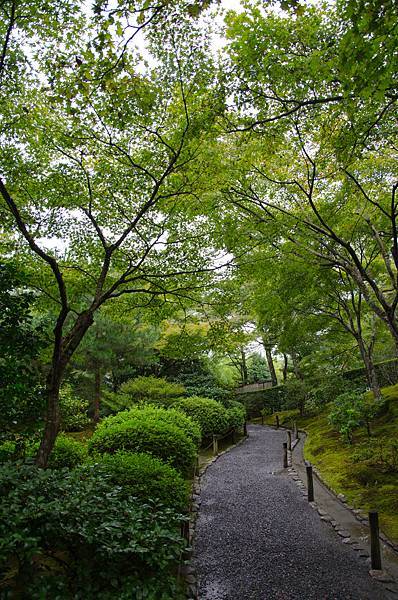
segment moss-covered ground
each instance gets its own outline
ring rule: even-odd
[[[384,389],[383,394],[389,401],[387,412],[373,421],[371,425],[371,438],[369,438],[365,427],[355,430],[353,444],[349,445],[331,426],[328,421],[328,413],[330,409],[327,405],[324,411],[316,415],[300,417],[297,411],[287,411],[278,413],[281,426],[290,426],[295,420],[299,428],[305,430],[307,435],[304,451],[305,458],[316,466],[325,482],[337,493],[343,493],[351,505],[366,511],[372,508],[379,511],[380,525],[385,534],[397,543],[398,540],[398,384]],[[264,418],[267,424],[275,425],[275,415]],[[395,442],[396,446],[395,452],[393,446]],[[394,468],[394,460],[397,460]]]

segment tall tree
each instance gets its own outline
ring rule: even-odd
[[[62,17],[59,21],[49,13],[49,6],[30,5],[38,33],[47,25],[53,34],[39,39],[34,35],[31,24],[22,17],[26,3],[5,2],[8,24],[3,31],[2,88],[1,113],[8,134],[0,152],[0,192],[5,225],[15,235],[15,249],[30,266],[32,283],[59,307],[54,327],[53,352],[46,385],[47,409],[45,430],[36,463],[45,467],[59,428],[59,388],[67,366],[94,319],[94,315],[105,303],[125,295],[131,295],[133,307],[144,306],[173,295],[181,301],[200,286],[195,275],[201,271],[203,279],[215,269],[210,263],[212,251],[207,239],[206,219],[200,218],[200,232],[196,227],[198,210],[197,195],[209,175],[207,156],[202,154],[221,103],[211,63],[206,57],[206,41],[175,7],[171,13],[151,7],[149,17],[145,19],[147,2],[130,13],[122,5],[114,10],[97,2],[92,13],[72,3],[55,3],[54,14]],[[152,49],[157,62],[156,68],[146,67],[139,53],[125,40],[155,24]],[[21,22],[32,60],[32,70],[16,69],[29,60],[16,47]],[[65,41],[55,54],[53,46],[62,36]],[[19,93],[7,95],[15,86]]]

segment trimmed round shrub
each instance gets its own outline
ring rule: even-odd
[[[99,466],[104,469],[113,483],[124,488],[129,495],[146,500],[158,500],[162,505],[182,511],[186,508],[188,500],[188,488],[186,483],[179,473],[172,467],[159,459],[144,453],[133,453],[119,452],[112,455],[107,454],[102,456]]]
[[[197,448],[200,446],[201,438],[201,431],[197,422],[180,410],[173,408],[167,409],[152,405],[139,406],[134,407],[129,410],[120,412],[113,416],[105,418],[101,423],[101,427],[108,427],[116,423],[126,422],[132,419],[140,418],[141,419],[152,419],[173,424],[183,431],[193,442]]]
[[[217,401],[208,398],[196,397],[191,397],[178,400],[172,406],[182,411],[196,421],[200,426],[203,437],[208,437],[214,434],[220,434],[224,432],[228,429],[228,414],[226,409]]]
[[[87,448],[82,443],[62,434],[59,434],[49,458],[48,466],[53,469],[68,468],[72,469],[73,468],[84,463],[87,457]]]
[[[170,464],[185,474],[189,473],[194,461],[196,454],[194,443],[175,424],[139,417],[135,417],[127,421],[106,426],[99,425],[89,442],[89,452],[102,454],[106,453],[113,454],[121,450],[135,452],[144,452],[156,457]]]

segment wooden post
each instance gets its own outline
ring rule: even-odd
[[[314,496],[313,475],[313,470],[311,465],[306,465],[307,481],[308,502],[313,502],[314,500]]]
[[[190,531],[190,523],[188,519],[187,519],[181,522],[181,535],[186,541],[189,545]]]
[[[371,568],[374,570],[382,570],[379,530],[378,511],[369,511],[369,520],[371,543]]]
[[[235,428],[233,428],[232,433],[232,442],[235,443],[236,441],[236,432]]]
[[[297,422],[295,422],[295,439],[298,440],[299,438],[299,434],[297,426]]]
[[[245,420],[243,430],[245,436],[248,436],[247,426],[247,422]]]
[[[292,448],[291,443],[291,432],[289,429],[287,432],[288,441],[287,444],[287,448],[290,452]]]
[[[276,428],[279,429],[279,417],[280,416],[276,415]]]
[[[218,439],[216,435],[213,435],[213,455],[217,455],[218,453]]]
[[[288,461],[287,446],[287,442],[283,443],[283,468],[287,468],[288,466]]]
[[[261,415],[261,425],[264,426],[264,415]]]

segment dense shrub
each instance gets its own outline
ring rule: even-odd
[[[14,457],[16,453],[16,444],[14,441],[10,440],[4,440],[0,445],[0,463],[6,462],[12,460]]]
[[[199,425],[190,417],[180,410],[173,408],[168,409],[148,404],[149,405],[142,405],[120,412],[113,416],[108,417],[101,422],[101,427],[107,427],[117,423],[127,422],[133,418],[148,419],[152,419],[174,424],[180,429],[192,440],[196,447],[200,447],[201,437],[201,433]]]
[[[369,466],[381,468],[382,471],[387,472],[394,473],[398,472],[398,441],[394,439],[370,439],[364,444],[362,444],[352,453],[351,458],[354,463],[364,463]]]
[[[284,385],[279,385],[254,392],[240,393],[236,395],[238,399],[245,404],[247,412],[249,418],[257,417],[261,415],[263,409],[267,407],[270,413],[280,410],[286,398],[286,390]]]
[[[184,373],[178,374],[177,381],[184,385],[186,395],[190,397],[192,396],[205,397],[214,399],[223,403],[233,396],[233,391],[224,387],[220,386],[217,380],[212,373],[201,371],[203,372]]]
[[[88,417],[87,412],[89,405],[86,401],[76,396],[73,391],[71,385],[64,385],[60,392],[61,427],[63,431],[80,431],[84,429],[89,425],[90,421]]]
[[[194,461],[196,453],[194,443],[176,425],[156,420],[152,418],[144,419],[139,417],[122,422],[104,426],[100,424],[89,441],[89,449],[91,453],[108,453],[112,454],[122,450],[134,452],[144,452],[168,462],[183,473],[189,473]]]
[[[48,466],[53,469],[68,468],[73,468],[83,463],[87,457],[87,447],[82,443],[60,433],[57,438],[53,449],[50,455]]]
[[[152,376],[142,376],[128,381],[122,384],[120,388],[120,392],[128,403],[123,406],[127,407],[140,402],[149,402],[161,405],[169,405],[169,399],[184,395],[185,390],[184,386],[178,383],[170,382],[165,379]]]
[[[352,443],[352,434],[353,430],[359,427],[361,423],[361,419],[362,399],[361,395],[354,392],[348,392],[338,396],[332,404],[332,409],[329,415],[329,422],[348,442]]]
[[[182,511],[187,508],[188,494],[187,484],[181,476],[174,468],[147,454],[119,452],[112,455],[102,455],[100,465],[109,475],[110,479],[115,485],[120,486],[131,496],[138,497],[144,500],[153,499],[159,500],[161,504]]]
[[[228,429],[237,428],[241,428],[244,424],[246,420],[246,409],[240,402],[235,402],[226,409],[227,415]]]
[[[228,429],[228,421],[227,410],[218,402],[209,398],[195,397],[191,397],[178,400],[172,406],[182,411],[196,421],[200,426],[203,437],[208,437],[214,434],[220,434],[224,432]]]
[[[179,597],[170,569],[177,564],[183,544],[179,532],[180,515],[173,510],[149,501],[145,503],[126,496],[121,488],[116,487],[108,475],[94,467],[82,467],[73,471],[63,470],[57,471],[37,469],[33,466],[8,464],[0,467],[0,486],[2,493],[0,504],[0,576],[2,580],[2,597],[14,597],[17,589],[23,587],[25,598],[72,598],[76,599],[95,598],[103,599],[118,598],[155,598],[162,600]]]

